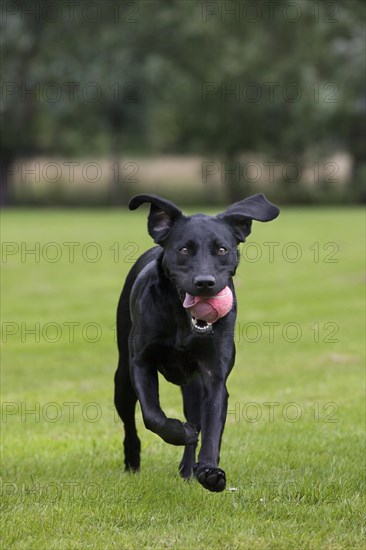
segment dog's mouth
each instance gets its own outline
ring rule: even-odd
[[[194,332],[200,335],[204,335],[208,334],[212,332],[212,323],[207,322],[203,320],[196,319],[195,317],[191,316],[191,322]]]
[[[199,319],[195,318],[188,310],[186,310],[191,322],[191,327],[195,334],[203,336],[209,334],[213,331],[212,323]],[[176,285],[178,293],[182,302],[185,300],[186,293],[183,289]]]

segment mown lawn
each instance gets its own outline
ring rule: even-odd
[[[364,401],[363,212],[359,209],[283,209],[280,218],[269,224],[255,223],[236,277],[239,305],[236,366],[229,380],[229,410],[220,463],[227,473],[228,485],[225,493],[211,494],[195,482],[185,484],[176,473],[182,450],[166,444],[139,424],[142,443],[142,473],[132,476],[124,473],[121,440],[122,428],[112,409],[113,377],[117,359],[114,330],[115,308],[124,279],[132,261],[151,244],[146,232],[146,211],[23,210],[2,212],[2,529],[2,547],[32,549],[99,548],[289,548],[336,549],[364,547]],[[161,397],[166,414],[182,418],[180,390],[162,380]]]

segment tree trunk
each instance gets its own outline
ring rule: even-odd
[[[110,187],[110,202],[112,206],[117,207],[126,206],[128,197],[128,190],[126,187],[126,183],[123,176],[122,169],[121,159],[116,156],[112,159],[111,170],[112,173]]]
[[[11,160],[7,159],[0,161],[0,206],[2,207],[11,206],[14,201],[14,197],[12,188],[11,183],[11,179],[9,176],[9,170],[12,164]]]
[[[239,201],[245,198],[250,192],[250,184],[244,179],[242,167],[237,154],[233,153],[227,153],[221,167],[222,168],[221,175],[222,181],[225,188],[225,194],[229,202],[231,203]]]
[[[353,117],[350,127],[348,148],[353,160],[350,186],[353,197],[352,197],[356,202],[365,203],[366,201],[366,164],[364,152],[366,144],[365,114],[363,109],[362,111]]]

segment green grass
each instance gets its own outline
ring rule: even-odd
[[[131,260],[152,244],[146,233],[146,212],[17,210],[2,213],[2,240],[20,248],[2,264],[2,395],[2,547],[31,549],[90,548],[313,548],[360,548],[365,545],[362,512],[364,508],[363,355],[363,212],[359,209],[285,209],[276,222],[255,225],[246,250],[236,278],[239,304],[236,365],[229,379],[229,413],[223,439],[221,465],[227,472],[228,490],[217,495],[208,492],[195,482],[185,483],[176,474],[182,449],[168,445],[143,427],[139,414],[139,432],[142,442],[142,472],[134,476],[124,474],[121,440],[122,428],[112,409],[113,377],[117,359],[114,331],[115,307]],[[161,399],[166,413],[182,419],[180,389],[161,381]],[[30,247],[40,242],[40,258],[23,254],[21,242]],[[288,242],[296,242],[303,257],[296,262],[286,261],[283,256],[293,258],[296,251]],[[67,243],[76,242],[74,261],[69,261]],[[85,244],[98,243],[101,260],[90,262],[96,249]],[[267,242],[277,242],[272,263],[269,259]],[[56,251],[50,243],[59,243],[60,261],[50,262]],[[273,338],[269,339],[269,323],[276,323]],[[69,338],[69,323],[75,323],[73,340]],[[256,262],[250,261],[260,250],[263,256]],[[118,242],[121,256],[115,257]]]

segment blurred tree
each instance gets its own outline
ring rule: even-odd
[[[149,133],[161,149],[204,152],[224,157],[226,172],[222,176],[227,185],[229,200],[238,200],[247,186],[240,178],[240,155],[246,151],[258,154],[266,153],[277,161],[292,162],[299,165],[307,150],[313,150],[313,162],[339,148],[349,150],[356,162],[363,162],[362,156],[365,149],[364,114],[364,39],[363,35],[365,8],[363,2],[353,1],[320,4],[306,0],[301,2],[261,2],[257,11],[253,10],[253,2],[206,3],[206,22],[198,25],[200,5],[176,2],[173,10],[164,19],[148,63],[153,67],[148,72],[154,80],[163,83],[156,92],[154,103],[149,110],[151,128]],[[167,26],[174,35],[173,45],[168,39]],[[260,22],[252,23],[247,19],[257,17]],[[189,18],[197,24],[185,25]]]
[[[320,157],[339,148],[348,149],[355,161],[355,175],[364,172],[364,43],[363,28],[365,9],[362,0],[341,0],[323,3],[309,0],[202,2],[198,3],[173,0],[93,2],[99,9],[96,17],[78,2],[70,12],[70,3],[52,2],[2,0],[2,171],[2,202],[11,201],[6,177],[9,165],[17,158],[38,154],[74,157],[89,155],[109,156],[112,162],[126,154],[169,152],[205,154],[209,157],[221,157],[228,169],[224,175],[230,201],[242,197],[248,183],[237,177],[242,152],[264,153],[277,161],[299,162],[308,149]],[[125,202],[124,188],[118,176],[111,183],[115,202]]]

